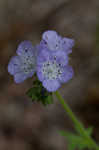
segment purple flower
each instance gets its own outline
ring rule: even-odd
[[[17,56],[13,56],[10,61],[8,65],[8,72],[15,77],[14,78],[14,79],[16,83],[20,83],[27,79],[27,78],[32,77],[36,70],[36,51],[34,47],[33,49],[32,43],[29,41],[24,41],[20,43],[16,52],[17,54]]]
[[[40,46],[43,48],[47,47],[49,50],[54,51],[59,51],[57,50],[61,51],[65,51],[67,53],[65,54],[70,54],[72,52],[72,48],[74,45],[74,40],[69,38],[64,37],[63,39],[59,34],[58,36],[57,32],[53,31],[49,31],[51,30],[44,32],[42,36],[42,40],[41,41]]]
[[[68,66],[68,57],[64,51],[57,51],[52,53],[47,49],[43,49],[39,54],[37,58],[37,74],[38,78],[42,83],[45,88],[50,92],[53,92],[57,90],[61,85],[61,83],[65,83],[69,81],[72,77],[73,76],[73,72],[72,67]]]

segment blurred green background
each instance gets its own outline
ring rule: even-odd
[[[73,67],[75,71],[75,75],[73,79],[68,83],[62,86],[60,90],[63,96],[69,104],[80,120],[84,123],[85,127],[93,126],[93,138],[99,143],[99,1],[97,0],[30,0],[0,0],[0,150],[64,150],[68,150],[67,146],[67,142],[64,138],[59,135],[58,131],[63,129],[65,130],[74,131],[73,128],[72,122],[64,112],[54,96],[54,104],[45,107],[41,104],[36,103],[32,103],[30,99],[24,94],[32,85],[32,79],[28,79],[23,83],[18,85],[13,82],[13,77],[8,74],[7,70],[7,66],[10,59],[14,54],[15,56],[16,49],[19,43],[24,40],[31,40],[34,45],[40,42],[42,33],[46,30],[56,30],[60,35],[75,39],[75,47],[73,48],[73,52],[70,58],[70,63]]]

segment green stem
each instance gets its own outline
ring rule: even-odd
[[[77,127],[78,128],[81,135],[86,138],[87,141],[88,139],[88,142],[91,147],[97,149],[95,150],[99,150],[99,147],[98,146],[94,141],[86,132],[86,131],[83,126],[78,120],[70,108],[67,103],[66,104],[64,100],[58,91],[56,91],[55,94],[58,99],[66,112],[67,112],[69,116]]]

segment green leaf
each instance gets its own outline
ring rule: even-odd
[[[82,150],[85,148],[91,147],[90,146],[88,142],[86,138],[85,140],[85,138],[78,135],[73,134],[69,132],[61,131],[60,130],[60,134],[63,136],[65,136],[68,142],[68,150],[75,150],[75,148],[79,148],[77,149]]]
[[[93,131],[93,128],[91,127],[89,128],[87,128],[86,131],[87,135],[91,136]]]
[[[74,150],[76,147],[74,143],[69,143],[68,148],[68,150]]]
[[[44,105],[52,104],[53,102],[53,100],[52,93],[50,93],[43,87],[41,82],[40,81],[36,79],[33,83],[33,87],[28,90],[26,94],[29,96],[27,97],[29,97],[33,100],[31,101],[35,101],[40,102]]]
[[[88,136],[91,136],[93,131],[93,129],[94,128],[90,127],[86,129],[85,130],[82,124],[80,124],[85,131]],[[76,125],[74,126],[78,134],[82,135],[82,132]]]

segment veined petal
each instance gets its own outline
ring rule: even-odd
[[[45,80],[43,81],[43,85],[49,92],[53,92],[57,90],[60,86],[60,82],[57,80]]]

